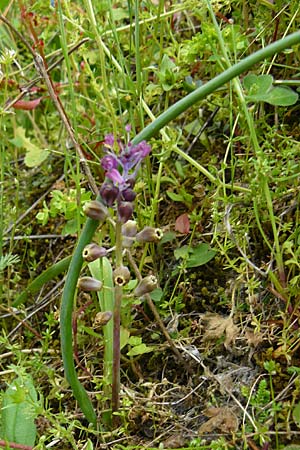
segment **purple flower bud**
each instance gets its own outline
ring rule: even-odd
[[[140,281],[138,285],[135,289],[133,294],[137,297],[141,297],[146,294],[151,292],[155,289],[157,288],[157,281],[156,277],[152,275],[148,275]]]
[[[118,205],[118,210],[119,220],[123,223],[127,222],[131,217],[133,212],[133,207],[132,203],[128,202],[120,202]]]
[[[129,124],[128,123],[125,127],[125,131],[129,133],[131,130],[131,125]]]
[[[119,188],[109,183],[103,183],[103,184],[100,189],[100,194],[104,202],[107,206],[111,207],[117,198],[119,193]]]
[[[105,155],[101,160],[101,164],[102,168],[106,171],[109,171],[113,169],[117,169],[118,165],[118,162],[116,158],[112,155]]]
[[[163,233],[161,229],[147,226],[145,228],[136,235],[136,240],[139,242],[156,242],[160,241],[163,236]]]
[[[83,208],[84,213],[89,217],[95,220],[104,221],[108,215],[108,211],[106,207],[100,202],[97,200],[93,200],[86,203]]]
[[[114,168],[110,170],[105,174],[107,178],[111,179],[113,182],[114,183],[123,184],[125,181],[121,174],[120,173],[116,168]]]
[[[88,244],[84,249],[82,253],[83,259],[88,262],[91,262],[99,258],[103,257],[107,255],[107,250],[103,247],[101,247],[95,243],[90,243],[92,244]]]
[[[122,189],[121,196],[122,194],[122,199],[128,202],[131,202],[135,200],[137,194],[131,188],[127,188],[123,190]]]
[[[85,291],[100,291],[102,288],[102,282],[98,280],[91,277],[86,276],[86,277],[79,278],[77,284],[78,289]]]
[[[114,314],[110,311],[105,311],[103,312],[98,312],[95,317],[94,322],[94,327],[100,327],[106,325],[111,319],[113,315]]]
[[[135,147],[135,153],[139,153],[140,157],[140,159],[144,159],[151,151],[151,146],[146,143],[146,141],[142,141],[136,146]]]
[[[114,140],[114,136],[113,134],[109,134],[105,136],[104,140],[104,144],[109,147],[113,147],[114,146],[115,138]]]
[[[128,282],[130,279],[130,272],[128,268],[124,266],[120,266],[114,270],[113,275],[114,283],[119,286],[123,286],[128,283]]]
[[[137,233],[137,224],[136,222],[132,220],[128,220],[125,224],[122,225],[122,235],[128,237],[134,237]]]
[[[126,181],[126,185],[131,188],[133,189],[135,184],[135,177],[131,176],[127,178]]]

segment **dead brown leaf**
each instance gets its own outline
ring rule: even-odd
[[[248,345],[255,348],[260,344],[263,342],[263,337],[262,333],[255,333],[251,330],[246,330],[245,335]]]
[[[232,317],[228,316],[224,317],[217,314],[208,313],[204,315],[203,319],[205,323],[205,327],[206,329],[204,335],[204,341],[212,340],[216,340],[225,335],[224,347],[229,348],[230,344],[234,343],[237,336],[239,332],[239,328],[234,324]]]
[[[176,449],[184,447],[185,443],[185,440],[182,434],[174,434],[165,440],[163,443],[165,449]]]
[[[226,407],[217,408],[211,407],[204,411],[204,414],[208,417],[210,417],[210,419],[200,426],[199,431],[198,429],[199,434],[208,433],[219,431],[223,433],[228,433],[237,431],[238,427],[238,419],[232,408]]]

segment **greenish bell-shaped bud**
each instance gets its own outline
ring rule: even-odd
[[[122,244],[123,248],[129,249],[133,244],[135,242],[135,238],[133,237],[122,236]]]
[[[101,221],[103,222],[106,218],[108,215],[108,209],[102,203],[97,200],[93,200],[86,203],[83,208],[85,215],[92,219]]]
[[[135,289],[133,294],[137,297],[141,297],[146,294],[151,292],[155,289],[157,288],[158,284],[156,277],[153,275],[149,275],[144,278],[143,278]]]
[[[102,312],[98,312],[94,320],[94,327],[100,327],[106,325],[111,319],[113,315],[114,314],[110,311],[106,311]]]
[[[78,279],[77,285],[78,289],[89,292],[90,291],[100,291],[102,288],[102,282],[96,279],[91,277],[86,276]]]
[[[83,251],[82,254],[83,259],[88,262],[91,262],[99,258],[101,258],[107,255],[107,250],[103,247],[100,246],[95,243],[91,243],[86,246]]]
[[[130,272],[128,268],[124,266],[119,266],[121,267],[116,268],[113,273],[113,277],[115,285],[122,286],[126,285],[130,279]]]
[[[136,240],[141,243],[146,242],[157,242],[161,240],[163,236],[163,233],[161,229],[148,226],[145,227],[145,228],[136,235]]]
[[[128,220],[127,222],[122,225],[122,235],[128,237],[132,237],[136,236],[137,232],[137,223],[133,220]]]
[[[135,221],[133,220],[129,220],[123,224],[122,227],[122,244],[124,248],[130,248],[133,244],[135,241],[135,236],[137,233],[137,225]]]

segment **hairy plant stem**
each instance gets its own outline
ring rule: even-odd
[[[120,387],[120,324],[121,304],[123,292],[122,286],[115,284],[115,300],[113,316],[113,359],[112,382],[112,411],[113,413],[118,411],[120,403],[119,395]],[[115,231],[116,235],[115,251],[116,261],[116,269],[122,266],[122,234],[121,229],[123,224],[118,220],[116,223]],[[118,420],[117,415],[113,419],[113,423],[117,424]]]

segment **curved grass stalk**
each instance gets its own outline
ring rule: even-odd
[[[76,289],[77,280],[79,276],[82,265],[82,249],[90,242],[99,222],[91,219],[88,219],[84,227],[77,246],[73,255],[69,270],[67,276],[61,306],[61,344],[63,360],[66,376],[70,384],[74,395],[78,402],[81,409],[89,422],[96,424],[96,415],[90,400],[85,390],[78,380],[73,359],[72,346],[72,316],[74,297]],[[300,43],[300,32],[296,32],[281,40],[277,41],[249,56],[194,91],[173,105],[153,122],[146,127],[132,140],[132,144],[136,145],[143,140],[148,140],[156,134],[159,130],[195,104],[231,80],[249,69],[255,64],[287,48]]]
[[[61,348],[64,368],[66,378],[70,385],[73,393],[82,411],[89,422],[96,426],[96,414],[86,391],[79,381],[77,375],[73,355],[72,315],[73,311],[73,306],[77,283],[83,262],[82,253],[83,249],[91,240],[100,222],[89,218],[86,222],[71,261],[67,275],[61,303],[60,316],[60,324]]]
[[[68,256],[60,261],[53,265],[43,272],[31,282],[13,302],[12,305],[14,307],[18,307],[26,301],[30,295],[36,294],[46,283],[67,270],[70,264],[72,256]]]

